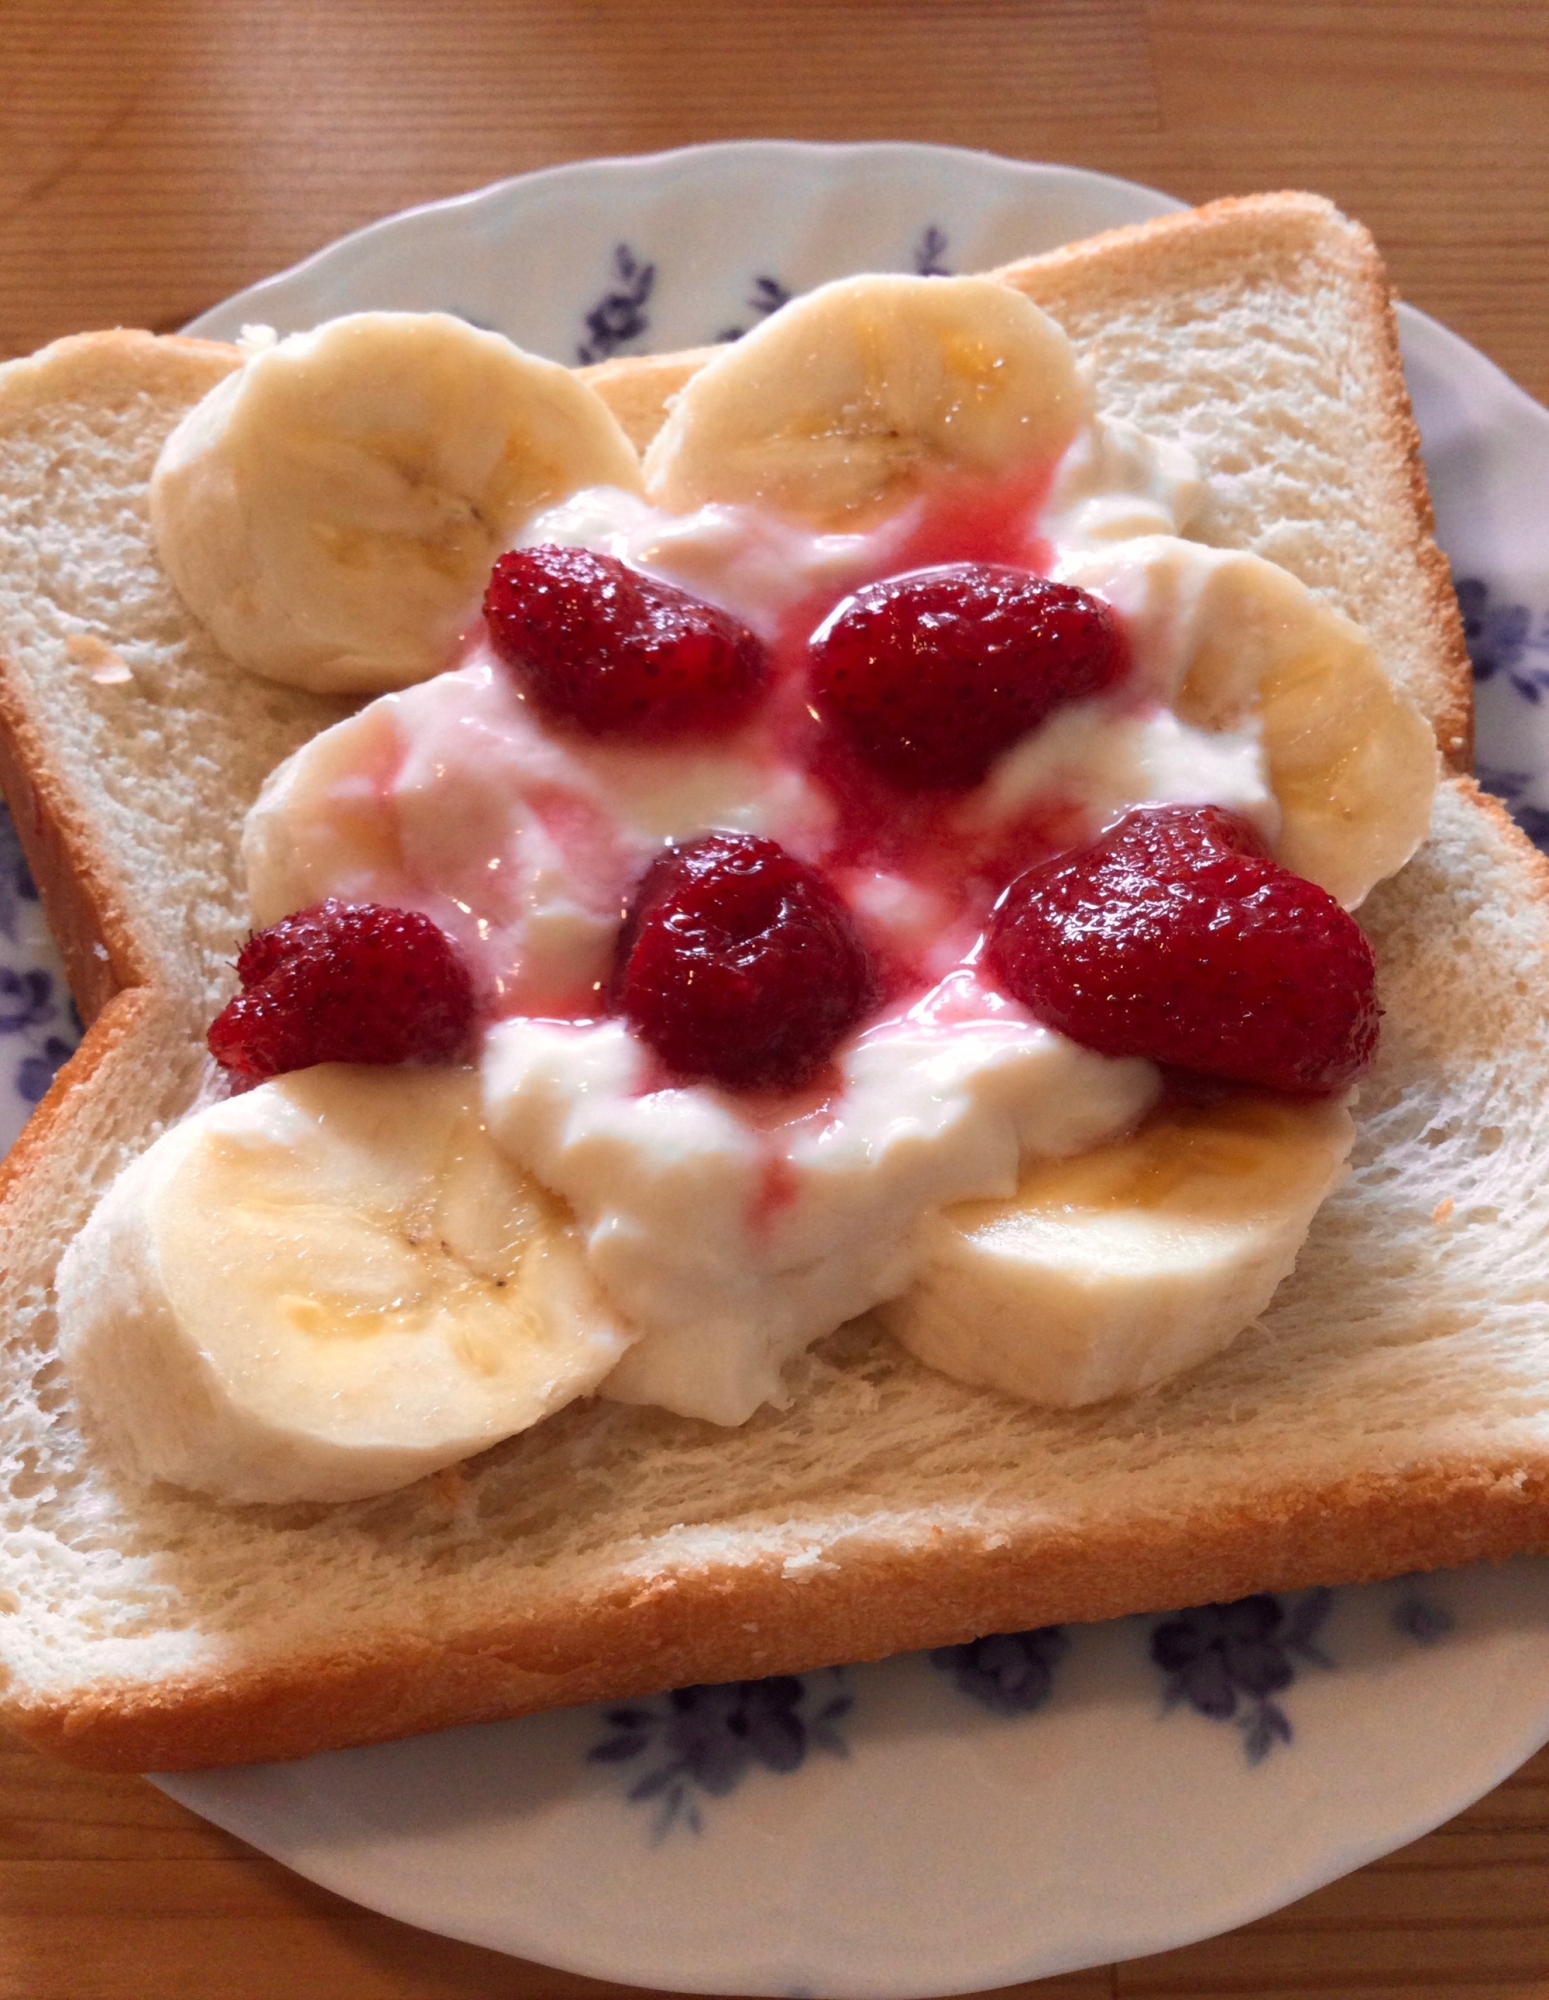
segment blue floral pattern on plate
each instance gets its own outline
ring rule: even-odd
[[[936,1649],[929,1655],[932,1666],[949,1675],[956,1690],[994,1713],[1008,1718],[1033,1713],[1047,1701],[1053,1689],[1056,1671],[1070,1650],[1070,1635],[1060,1626],[1048,1626],[1014,1633],[987,1636],[971,1642]]]
[[[584,316],[584,336],[576,345],[576,359],[584,366],[614,357],[630,344],[641,340],[650,331],[650,320],[645,308],[655,286],[656,264],[640,260],[626,242],[617,244],[613,253],[614,283]]]
[[[745,304],[755,317],[755,321],[766,318],[790,301],[795,294],[777,278],[765,274],[754,276]],[[730,343],[741,338],[749,328],[739,325],[724,327],[715,337],[719,344]]]
[[[912,260],[915,273],[922,276],[944,276],[953,274],[950,266],[942,261],[948,252],[948,237],[937,223],[929,223],[921,232],[915,243],[912,253]]]
[[[1485,580],[1476,576],[1459,577],[1456,586],[1465,637],[1476,685],[1503,680],[1518,698],[1536,708],[1549,696],[1549,610],[1535,614],[1528,605],[1499,597]],[[1549,854],[1549,810],[1531,801],[1526,794],[1543,783],[1543,773],[1521,768],[1504,768],[1476,759],[1476,775],[1483,786],[1504,800],[1533,843]]]
[[[658,1807],[650,1831],[654,1843],[678,1826],[701,1835],[707,1824],[700,1799],[726,1799],[756,1770],[787,1776],[804,1770],[811,1750],[849,1756],[840,1723],[864,1719],[869,1679],[832,1668],[823,1673],[684,1687],[655,1702],[621,1705],[600,1711],[607,1733],[583,1752],[589,1764],[630,1766],[624,1800]],[[1163,1678],[1159,1719],[1182,1707],[1207,1720],[1235,1724],[1248,1766],[1260,1765],[1273,1747],[1298,1740],[1282,1701],[1306,1667],[1333,1674],[1340,1664],[1322,1637],[1340,1592],[1318,1587],[1297,1594],[1261,1593],[1127,1624],[1150,1666]],[[938,1648],[924,1657],[957,1694],[1009,1724],[1024,1720],[1048,1704],[1077,1636],[1064,1627],[1048,1626]],[[1431,1647],[1454,1630],[1456,1621],[1420,1579],[1408,1578],[1387,1622],[1393,1635]]]
[[[43,919],[37,892],[23,858],[19,838],[9,812],[0,806],[0,1130],[5,1144],[15,1137],[31,1108],[44,1096],[57,1070],[78,1045],[82,1029]]]
[[[1292,1686],[1300,1660],[1332,1670],[1333,1660],[1316,1643],[1316,1635],[1328,1615],[1334,1592],[1317,1588],[1288,1607],[1272,1594],[1259,1593],[1231,1603],[1213,1603],[1167,1617],[1155,1626],[1150,1637],[1150,1658],[1165,1676],[1164,1708],[1185,1704],[1211,1720],[1235,1720],[1242,1731],[1248,1762],[1259,1763],[1275,1742],[1291,1743],[1293,1726],[1273,1697]]]
[[[613,253],[615,284],[583,315],[583,334],[576,344],[576,357],[584,365],[611,358],[630,344],[646,340],[652,327],[646,307],[656,284],[657,262],[643,260],[629,244],[619,242]],[[921,230],[910,253],[914,273],[924,276],[951,276],[953,267],[942,261],[950,249],[947,233],[932,222]],[[756,324],[784,306],[795,296],[794,288],[771,274],[754,274],[744,304]],[[738,341],[749,329],[749,325],[735,324],[722,327],[712,338],[716,344]]]
[[[626,1796],[631,1803],[657,1803],[652,1835],[659,1840],[677,1823],[701,1833],[704,1823],[695,1791],[716,1799],[727,1796],[756,1768],[783,1775],[800,1770],[812,1749],[843,1758],[850,1753],[838,1726],[854,1704],[844,1669],[832,1669],[815,1677],[773,1676],[758,1680],[692,1686],[672,1691],[662,1707],[636,1704],[608,1709],[604,1718],[611,1733],[587,1752],[588,1762],[650,1765],[630,1784]]]

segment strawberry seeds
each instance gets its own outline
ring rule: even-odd
[[[207,1039],[211,1054],[230,1074],[255,1081],[322,1063],[398,1064],[407,1061],[431,1063],[455,1059],[468,1039],[474,1012],[472,982],[453,944],[431,920],[417,912],[329,899],[252,935],[236,960],[242,990],[212,1022]]]
[[[1374,1054],[1379,1020],[1372,952],[1356,922],[1327,892],[1274,863],[1247,822],[1216,806],[1133,810],[1089,846],[1026,871],[1008,887],[992,918],[985,949],[989,966],[1004,988],[1048,1025],[1106,1056],[1142,1056],[1195,1073],[1303,1096],[1341,1092],[1365,1073]]]

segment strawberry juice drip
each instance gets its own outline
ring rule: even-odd
[[[859,564],[810,593],[765,629],[771,675],[760,708],[740,728],[684,738],[681,755],[721,751],[768,777],[790,774],[819,805],[816,821],[777,814],[766,830],[804,862],[819,869],[854,916],[876,962],[879,1000],[869,1019],[891,1017],[972,956],[998,895],[1021,870],[1091,835],[1081,801],[1048,786],[1009,818],[974,810],[983,789],[909,790],[864,762],[813,705],[808,644],[815,630],[857,589],[902,574],[949,564],[987,564],[1042,576],[1054,555],[1037,526],[1052,472],[1043,467],[997,482],[942,478],[868,538]],[[561,854],[578,902],[600,915],[627,904],[639,872],[634,845],[592,780],[548,782],[534,773],[523,794],[525,809]],[[514,1016],[588,1023],[607,1011],[607,976],[560,984],[522,955],[497,965],[485,947],[491,976],[478,979],[483,1022]],[[433,885],[413,883],[406,899],[447,921],[456,936],[489,937],[480,915],[507,922],[506,909],[437,911]],[[592,739],[550,722],[550,738],[588,763]],[[511,891],[498,860],[491,865],[490,892]],[[391,790],[396,770],[371,774],[380,790]],[[641,758],[661,757],[668,746],[640,743]],[[615,737],[610,754],[627,753],[627,743]]]
[[[939,480],[905,510],[902,529],[888,544],[886,565],[871,576],[856,579],[857,583],[915,569],[965,562],[999,564],[1047,575],[1055,555],[1051,546],[1038,532],[1037,523],[1052,481],[1053,467],[1022,470],[999,481],[987,481],[962,477]]]
[[[815,776],[837,808],[836,830],[817,861],[860,918],[878,964],[884,1012],[916,998],[971,951],[998,896],[1021,870],[1087,838],[1092,833],[1080,800],[1052,793],[1042,796],[1014,819],[991,827],[965,825],[962,792],[908,792],[866,766],[820,718],[807,697],[808,641],[837,605],[866,583],[924,568],[972,561],[1046,575],[1055,553],[1035,526],[1053,474],[1048,467],[996,482],[944,480],[910,505],[899,530],[879,540],[878,561],[869,572],[853,576],[841,590],[816,591],[786,612],[774,643],[773,689],[768,706],[771,754]],[[921,890],[931,906],[935,936],[910,950],[867,923],[862,884],[880,875]]]

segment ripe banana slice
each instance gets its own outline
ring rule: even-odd
[[[685,385],[644,460],[648,496],[671,513],[688,513],[708,503],[756,503],[820,529],[862,529],[898,506],[935,470],[991,478],[1053,465],[1088,413],[1089,398],[1068,340],[1057,324],[1021,294],[987,279],[868,276],[832,282],[789,304],[706,365]]]
[[[294,1074],[204,1110],[170,1130],[117,1180],[63,1258],[59,1277],[60,1349],[82,1398],[114,1453],[129,1471],[239,1501],[348,1500],[389,1491],[520,1431],[601,1382],[635,1336],[600,1299],[562,1210],[496,1152],[483,1129],[476,1075],[468,1070],[323,1066]]]
[[[393,902],[383,884],[396,884],[407,874],[389,788],[406,755],[396,696],[375,701],[309,739],[269,774],[243,823],[242,851],[251,923],[257,930],[330,897],[359,902]]]
[[[1141,682],[1187,724],[1212,731],[1234,731],[1257,721],[1271,789],[1282,811],[1275,858],[1350,908],[1407,861],[1426,835],[1438,770],[1436,742],[1420,710],[1390,682],[1363,631],[1283,569],[1255,556],[1156,534],[1074,555],[1059,566],[1058,575],[1111,601],[1124,617]]]
[[[490,566],[531,515],[587,485],[641,489],[638,455],[601,398],[566,369],[449,315],[379,312],[347,316],[257,351],[191,410],[169,437],[151,480],[151,517],[162,562],[185,601],[233,661],[259,675],[313,691],[359,693],[400,688],[444,670],[477,609]]]
[[[1315,1210],[1340,1178],[1353,1138],[1353,1119],[1340,1101],[1301,1102],[1243,1093],[1209,1107],[1164,1106],[1130,1136],[1074,1158],[1030,1163],[1011,1202],[963,1202],[928,1219],[925,1261],[914,1288],[878,1311],[885,1324],[916,1357],[957,1379],[1043,1404],[1072,1407],[1144,1389],[1222,1349],[1261,1312],[1292,1267]]]

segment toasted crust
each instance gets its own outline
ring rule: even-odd
[[[447,1635],[400,1632],[365,1656],[343,1651],[283,1668],[172,1680],[161,1686],[86,1692],[76,1703],[11,1709],[6,1722],[41,1751],[94,1769],[172,1771],[282,1759],[595,1700],[647,1696],[669,1687],[787,1673],[969,1641],[985,1633],[1081,1622],[1328,1583],[1360,1583],[1418,1570],[1549,1550],[1549,1467],[1524,1481],[1514,1463],[1455,1472],[1350,1479],[1330,1488],[1291,1485],[1225,1517],[1211,1511],[1173,1524],[1165,1543],[1138,1538],[1132,1520],[1083,1530],[1031,1529],[988,1551],[981,1538],[943,1532],[907,1554],[868,1547],[831,1571],[795,1583],[776,1562],[621,1584],[585,1603],[546,1607],[527,1618]]]
[[[73,998],[84,1022],[90,1026],[117,992],[146,985],[151,971],[141,958],[132,930],[100,868],[90,826],[48,765],[36,730],[11,685],[0,678],[0,786],[15,822],[52,934],[60,948]],[[41,1115],[41,1109],[26,1128],[29,1138]]]
[[[650,1412],[576,1408],[447,1477],[373,1507],[226,1510],[160,1489],[129,1493],[83,1451],[55,1471],[62,1491],[83,1478],[119,1538],[124,1588],[147,1591],[142,1615],[104,1613],[98,1651],[61,1673],[45,1639],[9,1643],[3,1718],[40,1747],[85,1765],[172,1769],[279,1757],[662,1686],[786,1671],[1021,1628],[1549,1548],[1549,1452],[1532,1420],[1369,1440],[1342,1460],[1318,1427],[1368,1394],[1374,1368],[1396,1409],[1424,1396],[1433,1372],[1416,1318],[1389,1317],[1378,1340],[1323,1338],[1348,1280],[1320,1294],[1314,1267],[1224,1362],[1128,1411],[1040,1414],[933,1378],[862,1325],[834,1337],[808,1364],[794,1408],[729,1435]],[[240,912],[187,939],[120,859],[97,800],[81,789],[91,740],[68,776],[45,677],[59,650],[23,660],[14,637],[0,667],[0,770],[91,1031],[30,1124],[0,1178],[0,1255],[9,1266],[11,1403],[34,1473],[62,1408],[47,1356],[51,1259],[114,1168],[187,1100],[198,1077],[198,1032]],[[1061,316],[1101,316],[1107,299],[1208,303],[1235,259],[1331,287],[1363,366],[1355,383],[1399,579],[1396,629],[1424,634],[1425,647],[1398,662],[1456,761],[1466,754],[1469,680],[1444,560],[1436,553],[1380,265],[1365,233],[1313,197],[1280,194],[1162,219],[1000,273]],[[1387,1158],[1407,1160],[1414,1119],[1448,1105],[1471,1133],[1496,1131],[1499,1076],[1474,1095],[1464,1081],[1503,1037],[1455,1048],[1433,1038],[1460,986],[1454,935],[1478,938],[1478,979],[1523,982],[1549,963],[1549,871],[1497,805],[1459,784],[1440,803],[1436,848],[1374,899],[1372,923],[1395,1011],[1394,1067],[1373,1086],[1368,1130]],[[0,442],[49,395],[112,409],[150,396],[172,417],[236,360],[216,344],[116,333],[83,337],[0,374]],[[640,446],[660,423],[667,399],[714,350],[586,370]],[[1364,1209],[1337,1201],[1308,1258],[1329,1264],[1413,1221],[1376,1175]],[[298,741],[328,713],[274,698],[220,743]],[[1305,1396],[1315,1432],[1277,1462],[1259,1444],[1267,1406]],[[1515,999],[1511,1016],[1529,1077],[1549,1072],[1538,1001]],[[233,777],[212,870],[262,768],[258,750]],[[1414,1179],[1475,1172],[1476,1150],[1425,1147]],[[217,688],[220,665],[183,624],[168,653]],[[17,1625],[56,1586],[17,1565]],[[172,726],[156,687],[134,711],[135,726]],[[143,624],[152,636],[178,609],[160,584]],[[35,1521],[18,1481],[6,1497],[37,1536],[56,1531]],[[329,1596],[351,1563],[365,1582],[349,1600]],[[1275,1357],[1303,1343],[1303,1373]]]

